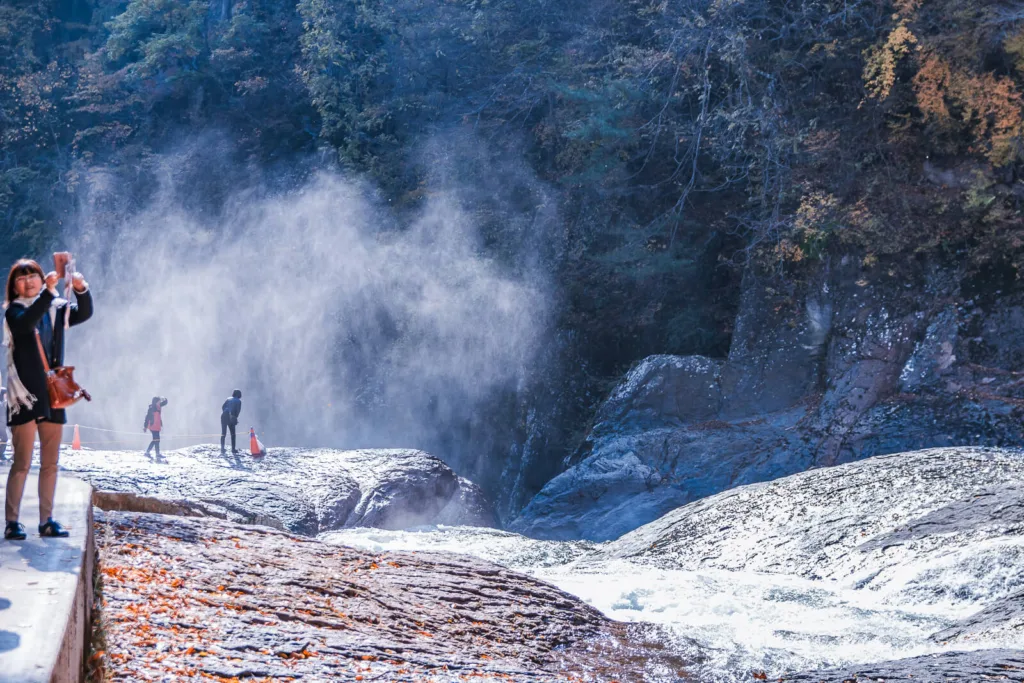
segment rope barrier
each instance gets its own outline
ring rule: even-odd
[[[123,431],[87,426],[78,424],[79,430],[89,430],[114,434],[130,435],[136,439],[153,440],[148,430],[144,433]],[[167,439],[194,439],[219,438],[221,433],[197,434],[165,434],[161,432],[161,442]],[[100,440],[80,441],[80,445],[94,445],[98,444],[117,445],[128,445],[137,446],[137,441],[133,440],[111,439],[109,440]],[[73,442],[61,440],[61,444],[70,446]],[[9,445],[8,441],[0,439],[0,444]],[[0,428],[0,434],[4,433]]]
[[[80,445],[95,445],[99,444],[114,445],[118,445],[123,444],[128,445],[137,444],[137,442],[113,440],[108,440],[104,441],[80,441]],[[61,441],[61,445],[71,445],[72,441]],[[0,445],[8,445],[11,443],[4,440],[0,440]],[[38,443],[34,441],[34,445]]]
[[[135,441],[113,440],[95,440],[93,441],[80,441],[80,444],[84,445],[89,444],[126,444],[141,443]],[[142,443],[146,443],[152,439],[150,439]],[[72,443],[69,441],[65,443]]]
[[[79,425],[79,428],[83,430],[89,430],[110,433],[131,435],[138,436],[146,436],[146,434],[139,432],[134,432],[122,431]],[[174,438],[182,437],[193,438],[220,437],[220,433],[196,434],[168,434],[167,437]],[[160,436],[164,436],[163,431]]]

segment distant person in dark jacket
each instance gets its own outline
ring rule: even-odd
[[[40,467],[38,477],[39,513],[40,517],[39,534],[45,537],[68,537],[68,532],[51,517],[57,480],[59,451],[66,410],[51,408],[47,386],[46,372],[40,350],[41,344],[48,365],[52,368],[63,365],[65,312],[69,312],[68,325],[75,326],[89,319],[93,311],[92,301],[86,281],[79,272],[71,275],[76,304],[60,298],[56,288],[59,278],[54,270],[45,275],[37,262],[25,259],[16,262],[10,270],[5,291],[4,343],[7,347],[7,423],[12,432],[13,463],[7,478],[5,511],[6,523],[4,538],[10,540],[25,540],[25,528],[19,521],[20,505],[32,458],[34,441],[37,434],[40,442]]]
[[[148,408],[143,429],[151,432],[152,440],[146,450],[145,455],[148,457],[151,450],[155,447],[156,457],[157,459],[161,458],[160,445],[160,434],[162,427],[162,417],[161,410],[163,406],[167,405],[168,399],[161,397],[153,397],[152,401]]]
[[[232,453],[237,454],[236,441],[236,428],[241,408],[241,400],[242,392],[237,389],[233,391],[232,396],[225,401],[222,406],[221,424],[222,428],[221,443],[221,454],[225,453],[225,439],[227,431],[230,429]]]

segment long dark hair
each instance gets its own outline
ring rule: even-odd
[[[37,262],[31,259],[20,259],[12,265],[8,275],[4,305],[5,309],[17,296],[15,289],[14,284],[17,277],[34,273],[39,275],[41,280],[45,280],[45,276],[41,267]]]

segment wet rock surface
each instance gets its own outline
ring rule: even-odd
[[[476,485],[458,475],[440,460],[419,450],[374,450],[342,451],[326,449],[273,448],[259,460],[247,455],[222,455],[215,446],[199,446],[166,452],[161,459],[149,459],[139,452],[119,451],[66,451],[61,455],[60,467],[88,481],[101,492],[128,494],[162,500],[180,509],[236,521],[266,525],[308,535],[337,529],[366,526],[396,528],[439,523],[495,526],[492,506]],[[97,502],[108,501],[110,509],[129,509],[182,514],[174,509],[143,508],[101,493]]]
[[[882,681],[955,681],[972,682],[989,680],[1012,681],[1024,681],[1024,652],[1011,650],[981,650],[966,652],[951,652],[846,668],[788,674],[777,679],[789,683],[864,683]]]
[[[954,626],[934,634],[931,638],[936,643],[968,646],[973,642],[1005,641],[1012,644],[1024,644],[1024,590],[1001,600]]]
[[[766,419],[729,423],[713,421],[682,427],[658,427],[626,434],[609,435],[594,441],[594,455],[548,482],[516,519],[507,526],[511,530],[534,538],[603,541],[612,540],[693,500],[744,484],[805,469],[810,459],[798,457],[803,447],[795,433],[786,430],[796,424],[799,414],[785,413]],[[754,458],[755,447],[766,451],[758,460]],[[751,461],[750,468],[739,465]]]
[[[992,489],[981,489],[960,500],[955,500],[933,511],[907,522],[892,532],[879,535],[859,547],[864,552],[907,545],[933,537],[945,536],[951,537],[955,534],[973,534],[979,536],[997,537],[1024,534],[1024,485],[998,483]],[[951,474],[955,477],[959,473],[954,470]],[[961,451],[965,456],[971,451]]]
[[[484,561],[442,553],[410,552],[376,553],[320,543],[273,530],[217,520],[124,512],[99,512],[95,521],[104,599],[100,614],[105,636],[103,666],[113,680],[229,680],[244,679],[436,681],[471,680],[553,681],[678,679],[685,676],[682,663],[648,640],[642,629],[613,622],[579,600],[543,582]]]
[[[1004,594],[1024,584],[1024,577],[1015,571],[1002,574],[979,559],[997,546],[1005,564],[1024,548],[1024,450],[949,448],[883,456],[831,468],[817,469],[770,482],[741,487],[687,505],[596,550],[595,557],[631,559],[647,565],[676,569],[714,568],[791,574],[808,578],[840,580],[858,588],[880,589],[894,584],[903,590],[923,592],[915,598],[927,598],[926,591],[939,591],[929,599],[968,599],[972,579],[989,592],[1001,585]],[[941,586],[935,582],[916,582],[903,570],[912,563],[927,570],[932,557],[964,564],[966,586]]]
[[[864,618],[880,605],[917,614],[921,624],[926,615],[956,612],[957,616],[936,622],[931,628],[942,628],[924,639],[923,646],[941,653],[896,661],[806,672],[780,678],[787,681],[965,680],[1024,680],[1024,641],[1024,491],[1024,451],[1017,449],[945,448],[882,456],[734,489],[686,505],[610,543],[598,545],[576,562],[581,571],[620,559],[639,567],[700,572],[721,571],[796,576],[842,595],[844,601],[864,606]],[[949,652],[956,649],[978,649],[974,652]]]
[[[722,406],[721,362],[698,356],[684,356],[658,355],[645,358],[613,392],[600,408],[595,418],[594,434],[618,430],[625,426],[645,428],[673,420],[679,424],[710,419],[718,414]]]

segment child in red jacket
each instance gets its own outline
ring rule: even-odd
[[[154,397],[147,411],[143,431],[149,430],[152,435],[152,440],[146,450],[145,454],[148,458],[151,450],[155,447],[157,460],[161,458],[160,445],[160,432],[162,428],[162,421],[161,410],[168,402],[166,398],[160,397]]]

